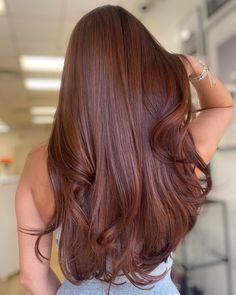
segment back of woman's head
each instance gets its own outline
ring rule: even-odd
[[[73,283],[94,277],[110,282],[120,271],[126,274],[129,280],[137,286],[153,282],[147,274],[168,257],[182,239],[195,224],[199,209],[211,187],[211,179],[207,165],[198,154],[188,128],[192,113],[190,88],[187,73],[179,55],[165,50],[137,18],[120,6],[105,5],[97,8],[82,17],[73,30],[66,54],[58,105],[48,146],[48,170],[55,198],[55,213],[48,227],[49,232],[61,225],[61,237],[59,247],[59,260],[64,275]],[[206,175],[204,186],[194,173],[196,166]],[[108,257],[113,270],[105,268]]]

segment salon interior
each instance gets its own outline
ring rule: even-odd
[[[92,9],[105,4],[120,5],[136,16],[166,49],[172,52],[179,52],[196,56],[208,65],[210,70],[225,83],[235,100],[236,94],[236,0],[114,0],[108,1],[94,0],[0,0],[0,238],[0,295],[23,295],[27,294],[19,283],[19,260],[16,219],[14,205],[15,192],[28,152],[35,146],[49,137],[56,108],[65,53],[71,31],[80,18]],[[210,165],[214,184],[207,201],[203,206],[197,224],[180,245],[174,254],[175,259],[172,274],[172,278],[181,294],[202,295],[236,295],[236,236],[235,232],[236,222],[236,118],[233,118],[224,136],[220,142]],[[53,240],[51,266],[61,280],[64,279],[57,260],[57,251]],[[196,94],[191,87],[193,102],[198,103]]]

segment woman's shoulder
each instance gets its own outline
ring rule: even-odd
[[[33,159],[39,159],[39,157],[43,158],[45,159],[47,152],[48,141],[46,140],[44,141],[43,141],[32,147],[27,156],[28,158]]]
[[[25,181],[27,181],[30,185],[33,190],[34,187],[39,188],[42,184],[45,185],[44,181],[48,182],[47,163],[47,144],[46,142],[42,142],[31,148],[26,157],[25,164],[23,170],[24,175],[25,173]]]
[[[47,167],[47,140],[38,144],[31,149],[27,155],[24,168],[22,174],[22,180],[25,184],[29,186],[33,194],[35,204],[43,220],[46,222],[50,219],[53,213],[54,207],[54,202],[53,193],[49,179]]]

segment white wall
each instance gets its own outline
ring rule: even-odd
[[[168,50],[174,51],[178,52],[180,48],[179,29],[180,23],[187,14],[197,5],[201,4],[201,0],[180,0],[182,1],[176,0],[172,0],[170,1],[157,1],[155,7],[143,15],[142,21],[144,24],[151,32],[162,45]]]
[[[39,143],[45,140],[49,137],[51,127],[45,125],[45,128],[41,127],[29,128],[23,129],[17,132],[1,133],[0,136],[0,157],[13,157],[14,161],[11,166],[12,166],[10,170],[11,174],[19,174],[22,170],[25,158],[30,149],[35,146]],[[3,169],[3,167],[0,167],[0,174]]]

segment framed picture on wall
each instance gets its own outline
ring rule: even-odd
[[[204,0],[206,1],[207,17],[210,17],[225,4],[231,1],[232,0]]]

